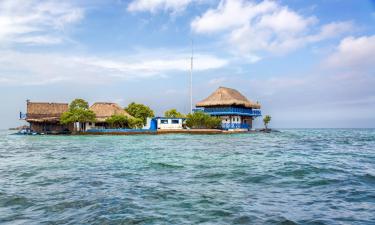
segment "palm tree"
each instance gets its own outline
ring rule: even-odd
[[[267,115],[263,118],[263,122],[266,130],[268,130],[268,125],[271,120],[271,116],[270,115]]]

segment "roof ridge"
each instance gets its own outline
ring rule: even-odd
[[[93,103],[93,105],[98,104],[113,104],[120,105],[118,103],[112,102],[97,102]]]
[[[197,103],[196,106],[199,107],[213,106],[224,105],[241,105],[245,107],[252,108],[260,108],[260,105],[255,103],[249,99],[236,89],[224,87],[220,86],[220,87],[213,92],[213,93],[203,100]]]
[[[65,105],[66,104],[70,104],[68,103],[54,102],[28,102],[28,104],[61,104]]]

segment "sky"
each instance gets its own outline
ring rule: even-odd
[[[76,98],[83,98],[91,104],[95,102],[115,102],[124,106],[134,101],[148,105],[160,116],[167,109],[175,108],[184,113],[189,112],[189,72],[192,41],[194,45],[193,102],[199,102],[220,86],[235,88],[250,99],[261,103],[263,115],[272,115],[271,127],[284,128],[358,128],[375,127],[375,1],[365,0],[318,0],[310,1],[292,0],[266,1],[244,0],[46,0],[0,0],[0,97],[1,105],[0,128],[14,127],[24,123],[18,119],[20,111],[26,112],[26,100],[41,102],[69,102]],[[262,126],[260,117],[255,122],[257,127]]]

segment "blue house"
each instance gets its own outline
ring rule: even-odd
[[[261,116],[260,105],[249,100],[239,92],[234,89],[224,87],[220,87],[208,97],[201,101],[196,104],[197,109],[206,113],[212,116],[221,118],[222,122],[222,128],[225,130],[237,130],[239,129],[248,130],[252,129],[253,123],[254,118]]]

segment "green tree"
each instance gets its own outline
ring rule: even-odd
[[[111,128],[129,128],[129,120],[130,120],[127,116],[123,115],[112,115],[112,116],[106,119],[105,122],[108,123]]]
[[[145,105],[132,102],[125,109],[131,116],[141,119],[143,123],[143,125],[146,125],[148,116],[149,117],[154,117],[154,111],[149,107]]]
[[[271,116],[270,115],[266,115],[263,119],[263,121],[266,131],[268,129],[268,125],[271,120]]]
[[[70,103],[69,108],[70,110],[81,109],[89,109],[89,105],[88,102],[82,99],[76,99],[74,100]]]
[[[143,120],[139,118],[132,118],[129,120],[129,124],[130,128],[136,129],[134,128],[138,129],[142,128],[144,125]]]
[[[179,112],[175,109],[171,109],[167,111],[164,114],[165,117],[176,118],[183,118],[187,117],[183,114]]]
[[[216,129],[221,128],[221,119],[216,117],[212,117],[204,112],[198,111],[192,114],[188,114],[187,116],[186,125],[191,128],[196,129]]]
[[[110,126],[112,128],[141,128],[143,127],[143,123],[142,119],[136,118],[130,118],[124,115],[112,115],[112,116],[106,119],[106,121]]]
[[[60,123],[64,124],[68,124],[78,122],[83,123],[90,122],[94,122],[96,117],[95,113],[93,111],[89,110],[88,103],[82,99],[76,99],[69,105],[69,109],[67,112],[63,113],[60,119]]]

